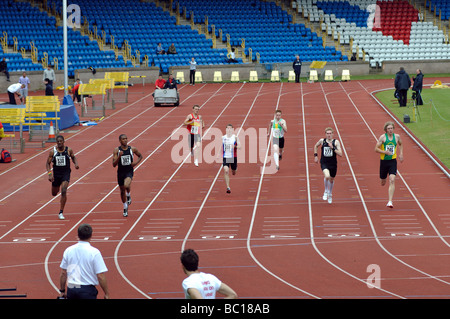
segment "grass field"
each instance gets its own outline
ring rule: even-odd
[[[450,89],[437,89],[425,88],[421,94],[425,105],[418,106],[418,110],[420,117],[416,115],[415,122],[413,122],[413,106],[411,103],[411,90],[408,91],[408,106],[400,108],[394,96],[394,90],[390,90],[377,93],[376,96],[381,102],[395,114],[399,121],[403,122],[405,113],[410,116],[411,122],[404,124],[445,164],[448,169],[450,166],[450,150],[448,136],[450,132]]]

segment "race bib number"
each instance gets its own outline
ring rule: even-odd
[[[391,153],[393,154],[391,155],[395,154],[395,145],[393,145],[390,144],[385,146],[386,147],[386,151],[390,152]]]
[[[232,144],[225,144],[225,153],[230,154],[231,154],[232,150],[233,152],[234,146],[233,144]]]
[[[64,156],[56,156],[55,158],[55,162],[56,166],[66,166],[66,157]]]
[[[191,126],[191,134],[198,134],[199,132],[199,126]]]
[[[323,153],[325,157],[331,157],[333,156],[333,152],[332,148],[331,148],[327,146],[325,148],[324,146],[324,151]]]
[[[121,162],[122,166],[124,166],[131,165],[132,161],[131,160],[131,156],[129,155],[125,155],[121,156]]]
[[[273,135],[275,138],[279,138],[282,137],[281,134],[281,130],[279,129],[274,129],[273,131]]]

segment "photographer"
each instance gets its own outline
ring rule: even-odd
[[[413,77],[413,86],[412,91],[413,89],[413,94],[412,98],[416,100],[416,105],[423,105],[423,102],[421,94],[423,85],[423,75],[420,69],[417,69],[417,76],[415,77]]]

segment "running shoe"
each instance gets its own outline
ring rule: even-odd
[[[392,201],[389,201],[386,206],[390,208],[393,208],[393,204]]]
[[[328,198],[327,199],[329,204],[333,203],[332,202],[332,194],[328,194]]]
[[[123,217],[128,217],[128,208],[124,209],[123,213]]]
[[[131,202],[131,196],[127,196],[127,205],[131,205],[132,200]]]
[[[326,192],[324,192],[323,196],[323,200],[327,200],[328,196],[328,193]]]
[[[229,188],[228,187],[226,192],[228,193],[231,193],[231,189]]]
[[[65,218],[63,215],[63,213],[59,213],[59,218],[60,220],[64,220]]]
[[[194,164],[197,168],[198,166],[198,162],[197,158],[194,162]]]

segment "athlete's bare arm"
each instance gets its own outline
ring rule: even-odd
[[[121,151],[119,155],[119,149],[117,148],[115,148],[113,152],[112,164],[115,168],[118,164],[120,157],[122,154],[122,153]]]
[[[343,154],[341,146],[339,141],[337,139],[335,142],[335,147],[334,152],[338,155],[342,157]]]
[[[133,155],[134,154],[138,156],[138,160],[137,161],[133,161],[132,166],[133,167],[135,167],[142,159],[142,155],[138,150],[137,148],[133,147],[132,148]]]
[[[184,122],[184,125],[189,125],[193,124],[194,120],[193,122],[192,117],[190,113],[186,118]]]
[[[51,169],[52,170],[51,164],[53,159],[53,151],[52,149],[49,153],[49,155],[46,162],[46,169],[48,173],[48,178],[51,183],[52,181],[53,183],[54,179]]]
[[[385,134],[381,135],[375,147],[375,152],[388,155],[393,155],[392,153],[386,150],[382,150],[381,147],[381,146],[385,141]]]
[[[321,138],[314,146],[314,154],[317,154],[318,150],[318,148],[321,144],[322,146],[323,140],[323,138]],[[317,162],[318,164],[319,160],[318,156],[314,156],[314,160],[316,164]]]
[[[79,169],[79,164],[78,166],[77,160],[72,149],[70,148],[68,148],[68,153],[72,160],[72,162],[73,162],[76,169]]]
[[[400,135],[396,134],[395,136],[396,136],[398,151],[398,157],[401,163],[402,162],[403,162],[404,157],[403,156],[403,145]]]

